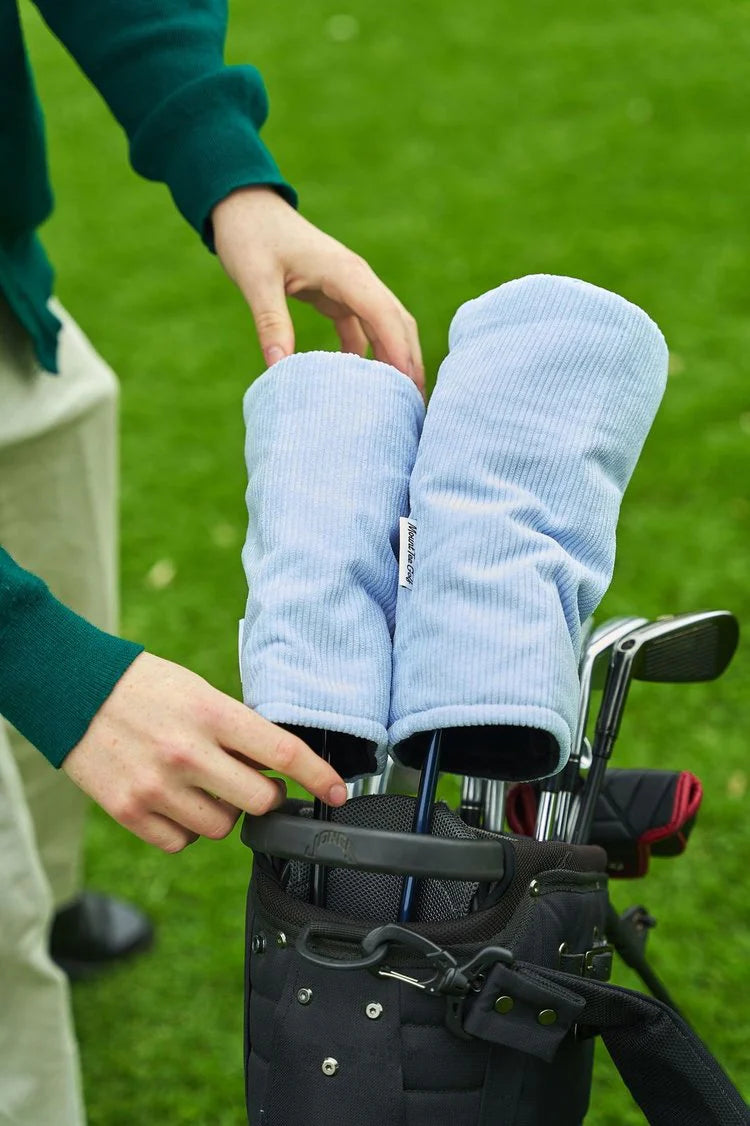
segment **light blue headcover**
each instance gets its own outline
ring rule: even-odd
[[[610,292],[574,279],[539,275],[510,282],[460,307],[450,327],[449,349],[428,408],[411,483],[411,518],[416,524],[413,588],[399,588],[389,736],[395,745],[431,729],[489,725],[518,725],[546,732],[555,758],[542,773],[561,767],[569,754],[579,695],[578,665],[581,624],[598,605],[611,579],[615,555],[615,530],[621,498],[636,463],[666,385],[667,349],[659,329],[642,310]],[[446,769],[461,770],[460,748],[443,757]],[[522,763],[511,776],[524,777]]]
[[[272,367],[251,385],[245,396],[248,532],[242,556],[249,588],[241,647],[241,671],[245,703],[273,722],[345,733],[376,743],[378,768],[382,768],[386,755],[391,676],[391,645],[397,590],[398,523],[408,506],[408,480],[415,459],[425,404],[413,382],[390,366],[346,354],[315,352],[292,355]],[[375,770],[375,762],[360,767]]]

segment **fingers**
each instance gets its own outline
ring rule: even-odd
[[[344,782],[336,771],[299,738],[268,721],[244,705],[233,700],[230,707],[223,709],[216,728],[216,737],[229,750],[235,754],[292,778],[310,792],[328,804],[338,806],[345,802],[347,794]],[[218,787],[210,785],[206,787],[234,801],[237,796],[231,790],[228,795]],[[254,777],[270,784],[270,779],[253,771]],[[235,766],[241,771],[248,768],[238,761]],[[246,792],[250,800],[257,800],[252,793]],[[247,783],[252,788],[258,784],[253,781]],[[236,804],[248,808],[243,802],[237,800]],[[233,778],[239,780],[239,775],[233,773]]]
[[[373,348],[373,354],[376,359],[391,364],[409,376],[415,383],[423,395],[425,390],[425,376],[416,323],[404,309],[397,318],[384,309],[380,303],[372,303],[360,313],[363,328]]]
[[[362,357],[367,356],[368,344],[368,339],[357,317],[350,315],[345,317],[333,318],[343,352],[355,354]]]
[[[424,371],[416,323],[413,318],[370,268],[366,261],[304,219],[273,190],[257,185],[233,191],[213,208],[212,219],[216,249],[226,271],[238,285],[251,309],[266,362],[270,365],[294,350],[294,332],[284,295],[311,301],[323,314],[343,324],[342,347],[363,355],[362,332],[348,318],[356,316],[377,357],[409,375],[424,394]]]
[[[424,395],[425,375],[416,321],[377,276],[365,261],[348,252],[348,269],[340,268],[321,283],[321,295],[316,295],[308,290],[294,295],[313,302],[320,312],[329,315],[331,300],[350,314],[355,315],[372,347],[375,358],[390,364],[411,378]]]
[[[409,376],[423,393],[425,385],[424,371],[416,321],[367,264],[363,263],[365,268],[354,292],[348,296],[348,303],[359,318],[366,334],[373,347],[375,358],[391,364]]]
[[[241,811],[235,806],[218,798],[213,797],[196,786],[180,791],[171,791],[162,804],[160,813],[193,835],[203,836],[216,840],[223,839],[233,830]]]
[[[166,817],[156,813],[152,813],[139,820],[137,826],[125,826],[147,843],[155,846],[165,852],[173,854],[181,851],[188,845],[198,839],[198,835]]]
[[[278,808],[286,798],[286,786],[281,778],[270,778],[227,751],[215,751],[203,761],[194,776],[199,779],[199,785],[240,811],[259,815]],[[214,832],[201,832],[202,836],[212,836],[216,833],[226,836],[221,830],[226,824],[226,814],[203,807],[197,808],[198,803],[191,798],[190,809],[180,808],[181,815],[190,817],[189,825],[193,828],[209,822]]]
[[[269,367],[294,351],[294,330],[286,299],[283,276],[279,269],[271,267],[265,269],[255,264],[254,268],[241,271],[242,275],[237,278],[237,283],[251,310],[259,340],[266,363]]]

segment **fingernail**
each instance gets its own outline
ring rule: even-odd
[[[343,804],[347,799],[347,790],[345,785],[339,783],[333,785],[330,789],[328,795],[328,804],[337,806]]]
[[[265,349],[264,350],[264,357],[268,365],[271,366],[283,358],[285,354],[283,349],[277,345],[272,345]]]

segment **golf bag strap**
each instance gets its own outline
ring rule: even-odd
[[[507,1027],[510,1034],[507,1044],[542,1057],[538,1044],[547,1030],[555,1041],[570,1027],[571,1010],[577,1010],[575,1021],[579,1033],[601,1036],[622,1078],[651,1126],[710,1126],[748,1126],[750,1116],[746,1103],[706,1047],[679,1015],[658,1000],[621,987],[517,961],[513,968],[501,964],[493,968],[463,1025],[467,1032],[498,1044],[505,1042],[505,1034],[488,1033],[487,1022],[494,1017],[495,1028]],[[525,998],[534,998],[536,1027],[530,1040],[526,1038],[531,1026],[525,1009]],[[520,1005],[507,1008],[518,992]],[[509,1018],[520,1008],[519,1024]],[[486,1092],[485,1105],[492,1106],[491,1092]],[[545,983],[549,990],[545,998],[540,988]]]

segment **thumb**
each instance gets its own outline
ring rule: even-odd
[[[294,351],[294,329],[287,303],[282,274],[274,273],[262,274],[256,271],[247,280],[240,284],[240,288],[252,312],[259,341],[266,362],[269,367]]]

